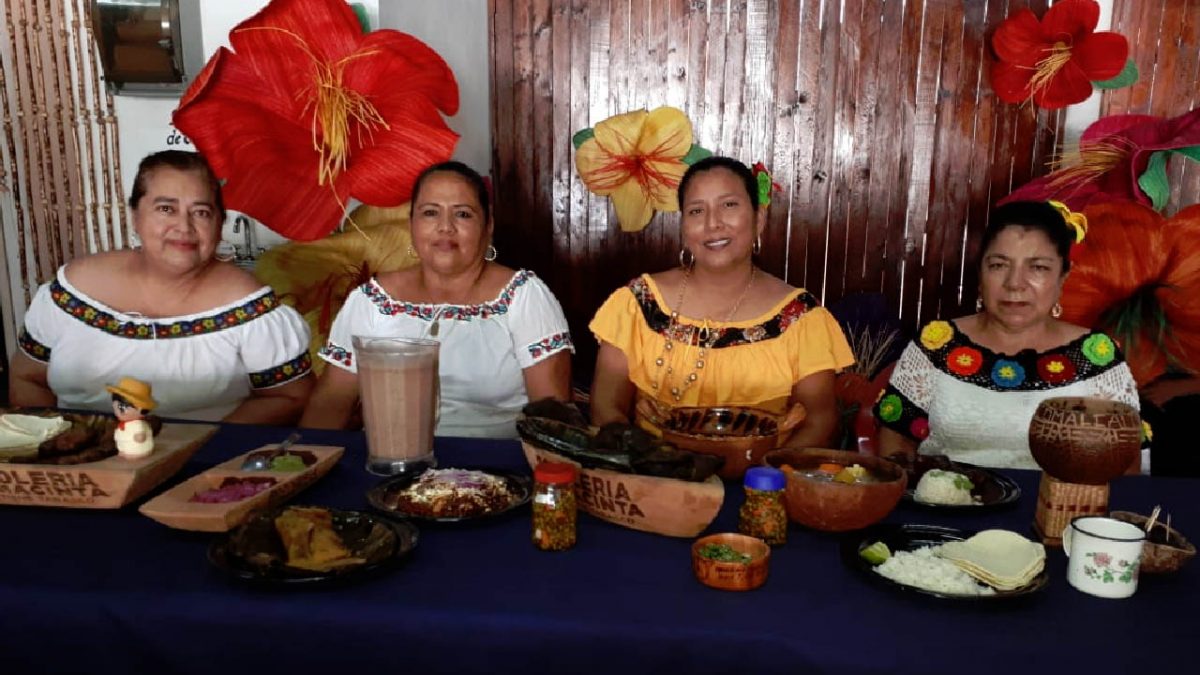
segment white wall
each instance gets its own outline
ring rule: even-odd
[[[412,0],[361,0],[369,16],[372,29],[391,28],[414,35],[438,51],[454,71],[460,87],[460,112],[446,121],[462,136],[454,156],[487,174],[491,160],[490,119],[487,49],[487,0],[443,0],[439,2]],[[190,142],[171,126],[170,117],[178,102],[178,98],[121,95],[114,98],[120,134],[120,157],[125,194],[129,193],[139,160],[152,152],[171,148],[192,149]],[[202,0],[200,28],[205,57],[209,57],[221,46],[229,47],[228,34],[235,26],[267,5],[268,0]],[[285,240],[259,224],[255,229],[259,246],[269,246]],[[236,213],[232,211],[224,229],[224,239],[242,244],[242,235],[231,230]]]

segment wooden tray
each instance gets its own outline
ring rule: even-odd
[[[575,463],[581,474],[576,487],[578,508],[603,520],[634,529],[676,537],[695,537],[709,525],[719,512],[724,496],[724,486],[719,477],[714,475],[701,482],[623,473],[600,469],[585,468],[565,457],[523,442],[524,453],[531,468],[544,461]]]
[[[337,463],[345,448],[335,446],[293,445],[290,452],[298,454],[305,452],[315,456],[316,460],[303,471],[295,472],[260,471],[241,471],[240,467],[246,458],[253,453],[274,450],[277,446],[272,444],[247,452],[203,472],[148,501],[138,509],[141,513],[161,523],[177,529],[211,532],[225,532],[242,523],[253,511],[274,507],[289,499],[326,474]],[[220,486],[223,479],[230,478],[271,478],[278,482],[263,491],[240,501],[223,503],[204,503],[188,501],[197,493]]]
[[[130,459],[114,456],[94,462],[70,465],[19,463],[0,463],[0,504],[77,508],[110,509],[119,508],[137,499],[180,470],[188,460],[219,428],[214,424],[180,424],[166,423],[155,437],[155,450],[144,458]]]

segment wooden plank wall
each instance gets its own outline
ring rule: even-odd
[[[1126,36],[1131,45],[1131,56],[1139,67],[1140,79],[1134,86],[1105,92],[1101,105],[1101,115],[1133,113],[1172,117],[1188,112],[1200,104],[1200,0],[1114,0],[1113,30]],[[1169,171],[1172,187],[1171,199],[1164,212],[1169,215],[1186,206],[1200,202],[1200,164],[1177,157],[1170,160]]]
[[[686,111],[701,146],[748,162],[765,161],[785,190],[772,203],[759,264],[768,271],[816,293],[826,305],[854,292],[881,292],[906,324],[965,313],[975,303],[974,246],[991,202],[1044,171],[1056,148],[1061,115],[999,103],[988,85],[989,35],[1005,16],[1023,6],[1043,14],[1047,0],[489,0],[497,242],[502,262],[534,269],[548,281],[567,311],[580,351],[580,368],[589,369],[594,347],[585,324],[610,292],[640,273],[675,266],[680,249],[678,214],[659,214],[642,233],[620,233],[608,200],[589,194],[573,167],[572,133],[631,109],[671,105]]]

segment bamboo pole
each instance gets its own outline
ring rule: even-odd
[[[26,255],[24,226],[27,218],[22,197],[23,176],[16,157],[20,154],[13,126],[13,114],[9,93],[8,68],[0,68],[0,114],[3,120],[3,130],[8,156],[7,182],[14,206],[17,243],[16,257],[18,262],[18,269],[25,305],[31,299],[28,279],[29,275],[28,262]],[[15,31],[10,1],[5,4],[5,25],[9,41],[9,54],[12,61],[12,72],[16,72],[15,47]],[[11,288],[11,279],[5,279],[6,286]]]
[[[90,213],[91,250],[101,251],[107,248],[101,236],[101,221],[98,196],[100,191],[97,181],[95,140],[91,118],[88,114],[88,98],[86,86],[85,54],[91,56],[94,52],[84,47],[86,40],[90,40],[90,32],[83,26],[91,24],[87,17],[86,0],[76,0],[73,5],[74,15],[72,25],[75,30],[75,38],[73,42],[75,58],[75,67],[73,71],[75,75],[78,95],[77,123],[84,137],[82,145],[84,152],[81,156],[87,159],[80,164],[86,164],[87,176],[85,193]],[[89,47],[91,42],[86,42]]]
[[[73,116],[71,112],[73,105],[69,83],[70,74],[68,54],[65,48],[66,28],[63,3],[58,0],[43,0],[43,20],[47,26],[48,43],[54,74],[54,117],[55,139],[58,144],[56,177],[62,191],[57,210],[65,240],[63,247],[63,258],[56,262],[60,265],[80,255],[77,240],[78,214],[80,207],[77,154],[71,142],[74,137]]]
[[[109,137],[109,125],[113,125],[113,134],[116,131],[112,97],[101,84],[98,59],[93,48],[89,59],[94,99],[96,105],[95,112],[98,128],[99,144],[103,174],[101,183],[103,190],[103,198],[102,207],[109,225],[109,249],[116,248],[116,236],[122,233],[122,245],[129,246],[127,229],[125,225],[125,215],[118,188],[115,196],[112,186],[112,175],[109,157],[110,146]],[[90,20],[84,24],[88,34],[89,44],[96,45]],[[116,164],[118,186],[120,179],[119,154]],[[119,218],[119,228],[113,217],[115,208]],[[114,195],[118,200],[114,205]],[[100,106],[103,100],[104,107]]]

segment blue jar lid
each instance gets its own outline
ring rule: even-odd
[[[783,490],[786,485],[786,478],[784,474],[781,470],[770,467],[756,467],[748,469],[744,478],[744,486],[752,489],[764,491],[774,491]]]

